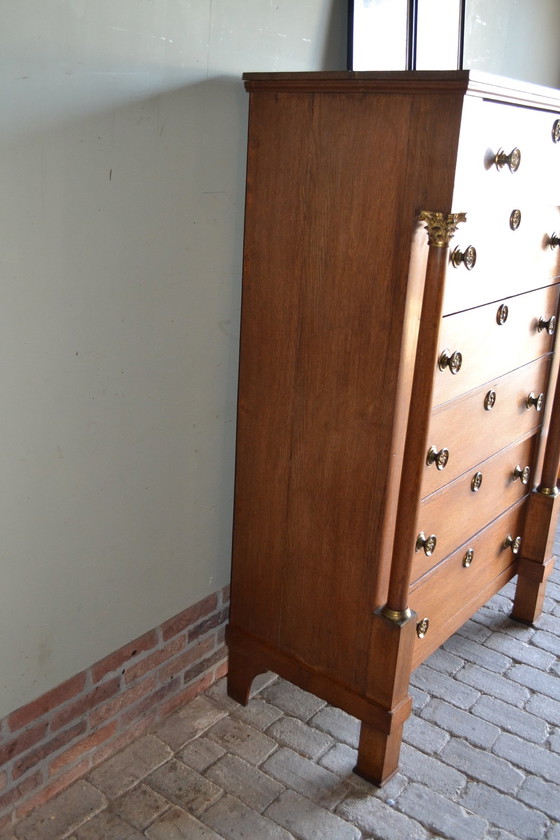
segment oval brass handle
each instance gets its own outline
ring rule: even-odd
[[[437,538],[435,534],[428,535],[427,537],[423,531],[418,536],[416,542],[415,548],[416,552],[417,552],[423,549],[426,556],[431,557],[436,548],[437,542]]]
[[[483,476],[481,472],[476,472],[473,476],[471,482],[471,492],[478,492],[482,484]]]
[[[520,478],[522,485],[527,485],[529,481],[530,475],[530,467],[526,465],[523,469],[520,465],[516,465],[513,472],[513,482],[519,478]]]
[[[466,568],[470,567],[474,558],[474,549],[470,548],[466,552],[463,558],[462,565]]]
[[[416,627],[416,631],[418,638],[423,639],[426,635],[429,629],[430,622],[428,617],[426,617],[417,623]]]
[[[476,263],[477,255],[475,247],[471,245],[462,252],[458,246],[453,251],[450,258],[454,267],[459,267],[462,263],[468,271],[473,269]]]
[[[512,554],[516,555],[519,553],[521,546],[521,536],[516,536],[515,538],[508,534],[504,541],[504,548],[511,548]]]
[[[560,119],[556,119],[553,124],[552,131],[552,139],[554,143],[560,142]]]
[[[444,349],[439,357],[438,364],[440,370],[444,371],[447,367],[453,376],[458,373],[462,365],[462,355],[459,351],[455,351],[452,353],[448,349]]]
[[[537,328],[538,333],[544,330],[550,335],[554,335],[556,324],[556,316],[552,315],[547,319],[540,317],[538,321]]]
[[[525,405],[527,410],[534,406],[537,412],[541,412],[544,402],[544,395],[542,392],[538,395],[531,391],[527,397]]]
[[[554,232],[550,237],[549,235],[549,241],[548,243],[550,248],[553,249],[556,247],[560,246],[560,235]]]
[[[484,409],[487,411],[493,410],[492,409],[496,403],[497,395],[494,390],[489,390],[485,396],[484,403]]]
[[[498,325],[504,325],[508,319],[509,313],[509,307],[505,304],[501,304],[498,309],[496,315],[496,320]]]
[[[506,164],[512,173],[516,172],[519,168],[521,161],[521,153],[519,148],[515,147],[508,156],[503,149],[499,149],[498,153],[495,155],[494,162],[498,170],[501,170]]]
[[[427,453],[426,464],[429,466],[435,463],[437,469],[441,471],[445,468],[449,459],[449,450],[445,447],[438,451],[436,445],[431,445]]]

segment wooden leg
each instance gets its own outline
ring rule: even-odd
[[[363,722],[361,726],[357,763],[354,772],[377,786],[381,787],[397,772],[403,728],[402,724],[394,729],[390,735],[382,732]]]
[[[510,618],[525,624],[533,624],[541,615],[548,577],[554,566],[554,557],[551,556],[545,563],[538,563],[523,559],[520,562],[513,609]]]
[[[256,664],[251,660],[234,650],[230,648],[229,655],[227,683],[227,689],[228,695],[242,705],[247,705],[250,697],[250,692],[252,683],[255,677],[264,672],[262,667]]]

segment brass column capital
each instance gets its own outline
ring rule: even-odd
[[[422,210],[419,214],[419,220],[426,223],[425,228],[428,234],[429,245],[435,247],[446,248],[457,230],[459,223],[466,221],[466,213],[462,213],[448,214],[440,212]]]

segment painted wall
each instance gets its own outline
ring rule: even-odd
[[[239,75],[246,70],[344,69],[347,3],[336,0],[18,0],[0,0],[0,395],[0,718],[224,584],[229,577],[235,406],[247,101]]]

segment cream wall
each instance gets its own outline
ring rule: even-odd
[[[0,285],[0,566],[0,718],[228,582],[229,568],[247,98],[239,78],[243,70],[344,69],[347,3],[337,0],[0,0]]]

